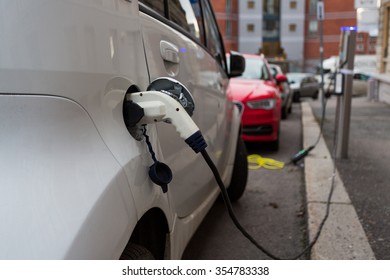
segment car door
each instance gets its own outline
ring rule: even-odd
[[[208,2],[201,0],[168,0],[162,1],[142,0],[140,4],[142,32],[150,80],[162,77],[170,77],[183,83],[195,98],[195,110],[193,118],[201,130],[208,144],[208,150],[222,173],[227,159],[227,137],[229,133],[226,123],[226,102],[225,93],[228,83],[227,75],[225,71],[226,63],[224,50],[216,22]],[[184,217],[192,213],[213,191],[214,182],[210,172],[200,156],[195,154],[184,142],[179,136],[172,125],[162,123],[157,125],[157,135],[164,161],[173,171],[173,179],[169,187],[170,194],[173,199],[175,209],[180,217]]]
[[[306,97],[310,96],[310,82],[308,77],[304,77],[301,82],[300,96],[302,97]]]
[[[311,88],[311,92],[310,96],[313,97],[315,97],[317,94],[319,90],[319,84],[317,80],[314,76],[311,76],[310,79]]]

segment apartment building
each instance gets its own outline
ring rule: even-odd
[[[315,71],[320,61],[320,24],[317,18],[317,4],[320,0],[212,0],[212,2],[225,44],[227,50],[233,49],[245,53],[263,53],[270,59],[274,58],[289,61],[295,71]],[[325,0],[324,5],[323,35],[324,51],[324,59],[339,54],[339,47],[341,26],[357,26],[357,16],[355,8],[355,0]],[[361,51],[370,53],[374,51],[375,38],[371,34],[364,38],[364,51],[361,43],[358,47]]]

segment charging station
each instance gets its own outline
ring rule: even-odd
[[[337,142],[336,157],[339,158],[348,158],[348,151],[349,133],[351,109],[352,97],[353,74],[356,45],[356,35],[357,27],[341,27],[339,62],[340,67],[338,76],[336,76],[336,81],[335,92],[337,96],[336,119]]]

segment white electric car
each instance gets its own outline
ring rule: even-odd
[[[238,54],[230,56],[230,73],[227,72],[224,47],[210,3],[206,0],[157,1],[153,0],[49,0],[0,0],[0,259],[140,259],[144,258],[167,259],[179,259],[191,237],[219,194],[219,190],[211,172],[200,155],[193,152],[179,135],[175,126],[164,121],[146,125],[148,137],[157,159],[171,168],[173,176],[166,192],[151,181],[147,170],[154,163],[145,138],[137,126],[127,128],[123,109],[130,95],[142,91],[145,95],[152,81],[166,77],[183,85],[194,98],[194,112],[192,119],[201,130],[208,146],[207,150],[219,171],[232,199],[237,200],[245,189],[247,169],[245,148],[240,140],[240,112],[230,100],[228,89],[228,78],[243,72],[242,57]],[[131,108],[127,113],[133,115]]]

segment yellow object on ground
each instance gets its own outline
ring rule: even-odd
[[[262,167],[273,170],[281,169],[283,168],[285,164],[283,162],[277,161],[273,159],[261,157],[262,156],[255,154],[253,154],[248,156],[248,168],[251,169],[258,169]]]

